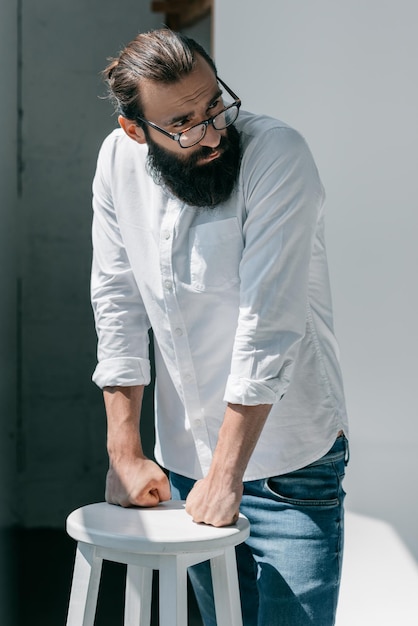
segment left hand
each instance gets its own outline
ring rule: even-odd
[[[192,516],[194,522],[208,524],[219,527],[235,524],[238,518],[239,512],[239,508],[243,492],[243,486],[241,481],[231,484],[227,483],[222,479],[225,477],[213,478],[208,476],[196,482],[189,494],[186,501],[186,512]]]

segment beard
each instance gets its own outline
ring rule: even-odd
[[[236,128],[232,125],[226,129],[227,135],[221,137],[220,144],[215,148],[203,146],[184,157],[166,150],[154,142],[147,133],[148,154],[147,159],[147,169],[156,184],[164,186],[173,194],[186,204],[201,208],[212,208],[227,200],[231,195],[235,187],[240,166],[241,155],[240,136]],[[199,160],[209,157],[214,151],[221,151],[220,156],[212,161],[199,165]]]

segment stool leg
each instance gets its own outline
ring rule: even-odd
[[[93,626],[96,609],[97,599],[101,573],[102,563],[102,559],[97,556],[95,547],[78,541],[77,548],[67,620],[67,626]]]
[[[214,557],[210,561],[217,622],[217,626],[242,626],[242,616],[236,562],[235,547],[225,549],[224,554]]]
[[[151,618],[152,580],[153,569],[134,565],[128,565],[126,579],[125,603],[124,626],[150,626]]]
[[[160,626],[187,626],[187,567],[182,555],[174,556],[165,556],[162,560],[163,564],[159,571],[159,598]]]

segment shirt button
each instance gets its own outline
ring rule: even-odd
[[[169,238],[170,240],[171,235],[172,234],[168,231],[164,231],[163,235],[164,239],[168,240]]]
[[[193,377],[189,374],[186,374],[184,378],[186,382],[191,382],[192,378]]]
[[[172,286],[172,281],[168,280],[165,280],[164,283],[164,285],[167,290],[171,290]]]
[[[177,336],[182,336],[183,334],[183,332],[181,328],[176,328],[175,331],[174,331]]]

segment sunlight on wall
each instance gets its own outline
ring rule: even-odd
[[[385,520],[394,527],[418,560],[418,500],[415,496],[418,465],[415,442],[418,434],[416,395],[418,291],[416,285],[418,214],[418,197],[416,189],[416,163],[418,92],[417,70],[418,42],[416,35],[418,7],[414,0],[382,3],[378,0],[342,2],[331,0],[301,3],[282,0],[265,0],[261,3],[218,0],[215,5],[214,50],[220,74],[242,98],[244,109],[276,116],[298,129],[306,137],[316,161],[327,192],[326,227],[337,336],[339,341],[350,419],[351,460],[346,479],[349,509]]]
[[[342,580],[336,626],[393,626],[397,624],[404,626],[415,626],[418,622],[418,566],[398,535],[390,525],[380,520],[348,512],[346,516],[346,545]]]

